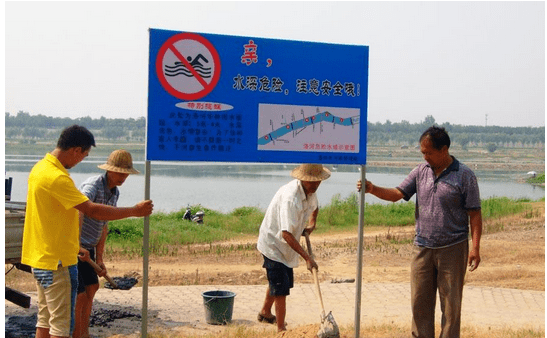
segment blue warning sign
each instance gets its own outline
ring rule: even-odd
[[[150,44],[149,89],[146,158],[152,161],[195,161],[301,163],[350,164],[366,165],[368,62],[368,46],[346,45],[171,31],[150,29]]]

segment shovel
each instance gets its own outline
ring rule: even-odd
[[[321,325],[320,329],[316,334],[318,338],[339,338],[340,336],[339,330],[338,326],[335,321],[331,311],[329,311],[328,315],[325,315],[325,311],[319,284],[318,275],[317,269],[313,267],[312,272],[314,278],[316,290],[321,307],[321,312],[320,316],[321,320]],[[304,232],[305,237],[308,250],[310,256],[313,258],[313,256],[308,232]]]
[[[116,282],[107,274],[103,277],[109,282],[113,289],[117,289],[119,288]],[[95,270],[98,274],[99,273],[102,271],[102,268],[91,259],[88,261],[87,261]]]

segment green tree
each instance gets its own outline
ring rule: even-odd
[[[495,152],[497,149],[497,145],[494,143],[488,143],[487,146],[487,150],[491,153]]]
[[[105,138],[110,139],[116,139],[125,136],[126,134],[124,130],[118,127],[106,127],[103,134]]]
[[[431,115],[427,115],[425,119],[424,120],[423,124],[427,127],[429,127],[435,125],[435,118]]]
[[[27,138],[36,138],[40,137],[43,133],[37,128],[33,127],[25,127],[23,130],[23,136]]]
[[[470,135],[467,133],[463,133],[461,134],[460,134],[457,141],[462,147],[462,149],[467,151],[468,149],[467,147],[471,141]]]

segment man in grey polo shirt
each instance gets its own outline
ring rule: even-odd
[[[434,338],[436,292],[439,291],[442,312],[441,338],[460,338],[462,292],[467,264],[470,271],[476,270],[480,262],[480,241],[482,230],[481,204],[477,180],[473,172],[466,166],[449,154],[450,139],[444,128],[434,126],[426,130],[420,138],[421,151],[426,162],[417,166],[397,188],[385,188],[376,186],[367,180],[365,184],[365,192],[370,193],[381,199],[395,202],[403,199],[407,201],[416,193],[416,218],[415,255],[411,264],[411,304],[413,316],[412,325],[412,337]],[[468,242],[469,224],[471,228],[472,243],[470,251]],[[358,191],[362,183],[358,182]]]

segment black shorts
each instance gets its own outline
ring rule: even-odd
[[[290,294],[290,290],[294,285],[293,268],[290,268],[283,264],[275,261],[271,260],[264,255],[264,262],[263,266],[266,270],[269,283],[270,292],[270,296],[286,296]]]
[[[99,283],[98,276],[94,269],[89,263],[78,260],[78,293],[81,293],[85,292],[86,286],[94,285]],[[95,249],[89,250],[91,259],[95,261]]]

